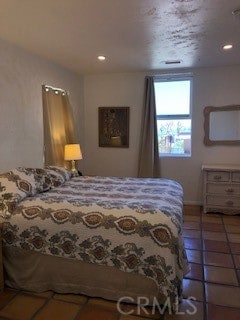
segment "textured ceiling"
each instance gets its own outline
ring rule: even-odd
[[[41,56],[45,57],[81,74],[96,73],[142,71],[151,70],[159,70],[173,68],[199,67],[240,64],[240,16],[233,16],[232,11],[240,8],[240,0],[40,0],[0,0],[0,38],[4,39]],[[231,51],[225,52],[221,49],[222,45],[229,42],[234,45]],[[106,55],[107,60],[101,63],[96,59],[99,54]],[[180,64],[166,65],[164,61],[181,60]]]

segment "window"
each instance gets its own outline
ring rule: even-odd
[[[172,76],[168,78],[156,77],[154,81],[156,107],[158,132],[159,154],[161,156],[191,156],[191,86],[191,77],[186,77]]]

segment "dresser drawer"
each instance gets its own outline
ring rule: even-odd
[[[209,206],[218,206],[230,208],[234,208],[239,207],[240,209],[240,198],[236,197],[218,196],[214,196],[208,195],[206,198],[206,205]]]
[[[240,182],[240,171],[236,171],[232,172],[232,181],[235,182]]]
[[[230,173],[226,171],[207,171],[207,181],[211,181],[222,182],[220,181],[226,182],[230,181]]]
[[[216,194],[231,195],[240,194],[240,184],[235,184],[219,183],[207,183],[206,188],[206,193]]]

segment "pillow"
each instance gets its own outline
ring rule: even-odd
[[[6,173],[0,175],[0,216],[5,217],[9,214],[13,212],[17,204],[25,198],[31,196],[33,196],[38,193],[47,191],[52,188],[57,187],[63,184],[63,183],[71,178],[71,172],[63,167],[49,166],[45,168],[30,168],[20,167]]]
[[[63,184],[63,183],[71,178],[71,172],[66,169],[62,167],[54,166],[48,166],[44,168],[21,168],[15,169],[30,176],[31,175],[33,176],[35,183],[33,182],[32,186],[33,190],[33,195],[39,192],[43,192],[47,191],[52,188],[57,187]]]
[[[12,213],[16,206],[20,201],[29,196],[33,196],[37,191],[37,185],[35,179],[34,173],[30,171],[26,171],[22,168],[18,168],[6,173],[0,175],[0,215],[5,216],[7,212]]]
[[[47,170],[51,170],[52,173],[55,172],[55,174],[62,176],[62,177],[64,180],[64,182],[70,180],[72,176],[72,172],[67,169],[63,167],[55,166],[47,166],[45,167]]]
[[[54,166],[48,166],[43,169],[26,169],[25,167],[25,170],[34,170],[35,174],[35,179],[37,182],[37,188],[39,192],[43,192],[55,187],[57,187],[63,184],[63,183],[71,178],[71,172],[68,170],[62,167]]]
[[[39,175],[41,175],[42,174],[44,170],[39,168],[31,168],[19,167],[15,169],[11,171],[11,172],[17,176],[18,176],[19,180],[17,181],[17,185],[20,190],[22,189],[26,191],[27,196],[32,196],[40,192],[42,187]]]

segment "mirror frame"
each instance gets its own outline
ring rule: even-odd
[[[231,111],[235,111],[240,110],[240,105],[228,105],[230,106],[216,107],[208,106],[204,108],[204,144],[208,146],[215,145],[238,145],[240,144],[240,140],[211,140],[209,135],[210,131],[210,113],[212,112]]]

